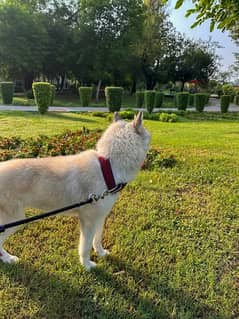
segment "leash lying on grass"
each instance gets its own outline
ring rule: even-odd
[[[59,214],[59,213],[76,208],[99,201],[100,199],[104,199],[106,195],[107,196],[111,194],[114,194],[122,190],[126,185],[126,183],[120,183],[115,186],[115,187],[105,191],[100,195],[92,194],[90,194],[87,200],[67,206],[58,209],[43,213],[38,215],[23,219],[3,225],[0,225],[0,233],[4,232],[8,229],[35,221],[48,217]]]

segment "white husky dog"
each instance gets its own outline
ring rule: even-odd
[[[80,201],[87,200],[90,193],[101,194],[107,187],[98,157],[109,159],[114,179],[116,184],[129,182],[134,178],[146,156],[150,141],[150,133],[143,127],[142,118],[144,114],[140,111],[132,122],[126,122],[120,119],[117,112],[114,117],[114,122],[108,128],[98,142],[95,150],[88,150],[76,155],[29,159],[17,159],[0,163],[0,225],[21,219],[25,217],[24,210],[28,207],[38,208],[44,210],[50,210],[66,206]],[[118,193],[109,195],[105,198],[69,212],[79,216],[81,229],[79,249],[80,262],[87,270],[97,265],[89,259],[92,246],[99,256],[106,256],[109,252],[102,247],[101,241],[103,228],[106,216],[110,213],[113,205],[118,197]],[[14,263],[19,259],[5,251],[2,243],[17,230],[17,226],[0,233],[0,260],[6,263]]]

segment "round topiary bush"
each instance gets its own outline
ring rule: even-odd
[[[14,90],[14,86],[13,82],[1,82],[0,84],[1,92],[3,103],[4,104],[12,104]]]
[[[207,96],[203,93],[197,93],[195,94],[194,95],[194,105],[197,111],[199,112],[203,112],[204,108],[206,104],[206,102]]]
[[[110,112],[120,111],[122,104],[123,88],[121,87],[106,87],[105,90],[106,104]]]
[[[231,99],[231,95],[223,95],[221,96],[220,105],[221,111],[222,113],[226,113],[228,110],[230,103]]]
[[[81,103],[81,105],[84,107],[88,107],[90,104],[92,98],[92,94],[93,88],[91,87],[81,87],[79,88],[79,92]]]
[[[156,90],[155,94],[154,107],[156,108],[160,108],[162,107],[164,94],[161,92],[157,92]]]
[[[40,114],[45,114],[47,111],[49,106],[50,106],[52,99],[52,86],[50,83],[46,82],[34,82],[32,85],[34,96],[35,102],[38,107],[38,110]]]
[[[153,109],[154,109],[155,97],[155,91],[153,90],[146,90],[144,93],[144,98],[145,106],[147,109],[148,113],[152,113]]]
[[[138,108],[142,108],[144,104],[144,91],[136,91],[136,107]]]
[[[185,111],[187,109],[189,97],[189,93],[187,92],[178,92],[180,93],[176,93],[176,106],[178,109],[179,110],[183,110]]]

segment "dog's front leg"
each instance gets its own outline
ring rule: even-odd
[[[101,216],[103,217],[99,218],[96,228],[95,237],[94,235],[93,243],[93,247],[95,251],[99,256],[103,257],[109,255],[109,251],[103,248],[102,243],[102,236],[105,220],[105,216]]]
[[[88,270],[96,266],[96,263],[90,260],[90,252],[92,247],[92,243],[96,228],[96,224],[95,223],[91,224],[83,218],[80,218],[81,230],[79,248],[79,255],[81,264]]]

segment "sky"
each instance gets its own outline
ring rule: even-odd
[[[205,23],[192,29],[189,27],[196,21],[194,16],[185,17],[186,10],[194,7],[191,0],[184,0],[183,6],[176,10],[174,8],[176,0],[170,0],[168,10],[170,19],[178,31],[185,34],[189,37],[194,39],[198,39],[207,40],[211,37],[213,41],[217,41],[223,48],[217,50],[218,55],[222,58],[221,62],[222,66],[221,67],[221,71],[228,71],[229,66],[234,63],[235,59],[233,53],[234,52],[239,52],[239,46],[236,46],[230,38],[228,32],[223,32],[217,28],[212,32],[210,32],[210,21],[203,22]]]

